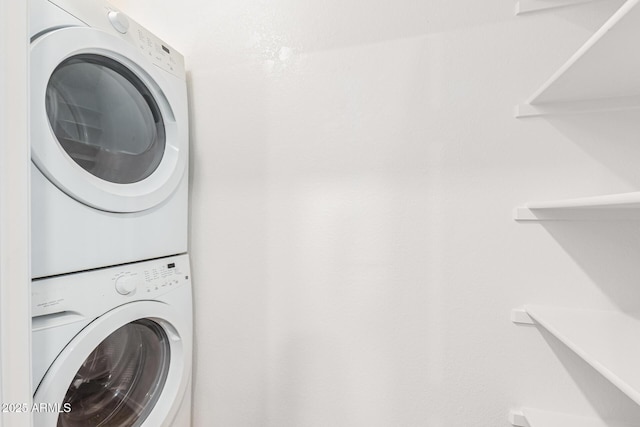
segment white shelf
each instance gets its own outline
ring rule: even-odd
[[[519,107],[518,115],[522,117],[549,114],[640,108],[640,0],[628,0],[623,6],[524,104]]]
[[[556,103],[534,104],[522,104],[517,106],[515,114],[516,118],[524,118],[551,115],[576,114],[613,111],[619,111],[640,109],[640,96],[625,96],[620,97],[560,102]]]
[[[533,202],[529,203],[523,207],[515,208],[514,217],[518,221],[537,220],[560,220],[583,219],[587,220],[600,219],[640,219],[640,192],[625,193],[551,201]]]
[[[543,306],[525,306],[524,310],[536,324],[541,326],[557,338],[635,402],[640,404],[640,338],[640,320],[623,313],[614,311],[608,311],[555,308]]]
[[[520,413],[512,412],[510,419],[513,425],[519,427],[619,427],[619,424],[610,423],[597,419],[559,413],[553,412],[543,411],[535,409],[526,408]]]
[[[574,5],[584,3],[595,1],[596,0],[521,0],[517,3],[516,10],[517,15],[529,13],[541,10],[556,8]]]

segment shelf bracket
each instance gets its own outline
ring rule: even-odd
[[[509,414],[509,421],[513,426],[518,427],[530,427],[529,423],[527,421],[526,417],[523,412],[519,411],[511,410]]]
[[[595,0],[520,0],[516,6],[516,15],[520,15],[537,11],[542,10],[563,7],[584,3],[591,2]]]
[[[535,325],[536,323],[534,320],[527,312],[524,308],[519,308],[511,310],[511,321],[516,324],[529,325]]]

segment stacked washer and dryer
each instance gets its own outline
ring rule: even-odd
[[[187,254],[188,177],[188,119],[184,61],[178,52],[103,0],[30,0],[31,65],[32,225],[32,276],[33,382],[35,427],[136,426],[149,427],[190,425],[192,334],[192,299],[189,260]]]

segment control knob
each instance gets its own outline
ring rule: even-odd
[[[113,27],[119,32],[123,34],[127,33],[130,24],[127,16],[120,12],[116,11],[110,11],[108,14],[108,18]]]
[[[117,292],[122,295],[130,295],[136,290],[137,286],[137,280],[135,276],[122,276],[116,280],[115,287]]]

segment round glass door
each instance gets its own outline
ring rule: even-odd
[[[46,88],[46,111],[50,126],[59,144],[75,163],[98,178],[117,184],[129,184],[141,181],[150,176],[162,162],[166,140],[164,122],[158,106],[151,92],[133,72],[116,60],[96,54],[83,54],[64,59],[52,73]]]
[[[82,364],[69,386],[62,404],[70,406],[71,412],[59,414],[57,427],[111,426],[126,427],[136,427],[141,425],[153,409],[163,389],[169,369],[170,359],[170,343],[166,333],[160,325],[148,319],[134,321],[118,329],[101,342]]]
[[[115,213],[140,212],[157,206],[167,200],[184,180],[188,166],[189,145],[187,92],[184,76],[170,74],[153,64],[137,47],[121,37],[90,27],[68,27],[46,33],[32,42],[30,49],[30,92],[31,156],[34,166],[54,185],[73,199],[92,208]]]

